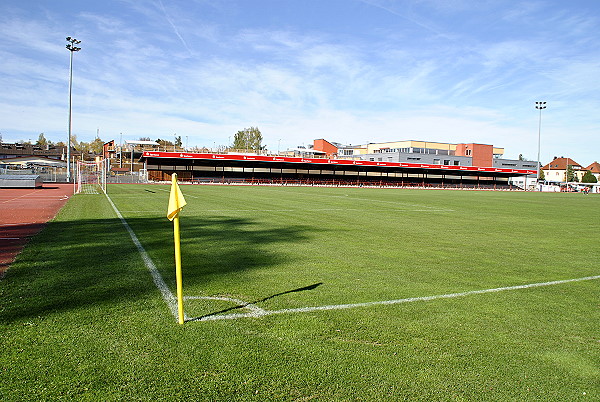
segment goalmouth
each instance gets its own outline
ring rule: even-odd
[[[76,172],[74,184],[74,194],[106,194],[106,181],[108,170],[108,159],[100,159],[93,162],[77,161]]]

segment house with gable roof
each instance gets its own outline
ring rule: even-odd
[[[559,183],[567,181],[567,172],[568,166],[572,168],[577,181],[580,181],[587,170],[575,161],[570,158],[561,157],[559,158],[555,157],[551,162],[541,168],[544,173],[545,180],[548,182],[555,182]]]
[[[600,163],[599,163],[596,161],[594,162],[585,168],[585,170],[589,171],[595,176],[599,183],[600,181]]]

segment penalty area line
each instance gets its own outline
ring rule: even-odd
[[[345,304],[318,306],[275,310],[254,311],[247,313],[242,313],[222,315],[210,315],[202,317],[198,319],[193,319],[190,321],[208,321],[247,318],[257,318],[270,315],[283,314],[302,313],[359,308],[383,305],[391,305],[423,301],[428,301],[440,299],[448,299],[480,294],[493,293],[515,290],[549,286],[575,282],[594,280],[600,279],[600,275],[586,277],[529,284],[503,287],[462,292],[438,295],[400,299],[349,304]]]
[[[106,192],[105,194],[110,204],[118,217],[128,232],[133,242],[136,246],[142,258],[154,281],[169,309],[175,318],[178,319],[178,312],[177,299],[170,290],[150,257],[140,242],[136,235],[113,202],[109,195]],[[184,315],[184,320],[190,319]]]

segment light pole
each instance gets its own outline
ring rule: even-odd
[[[122,154],[123,150],[122,133],[120,133],[120,138],[119,151],[120,159],[119,163],[119,167],[122,168],[122,164],[123,156]]]
[[[546,103],[546,101],[536,101],[535,104],[535,108],[539,110],[539,114],[538,137],[538,144],[537,165],[537,170],[536,183],[539,183],[540,171],[541,167],[540,163],[540,159],[541,137],[541,124],[542,110],[547,108]]]
[[[67,154],[67,182],[71,182],[70,152],[71,144],[72,117],[72,87],[73,65],[73,53],[82,49],[76,45],[81,44],[81,41],[70,37],[66,38],[67,43],[66,47],[70,52],[70,64],[69,87],[69,102],[68,125],[68,131]]]

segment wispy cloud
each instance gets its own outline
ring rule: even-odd
[[[158,0],[161,9],[164,14],[165,18],[172,28],[174,32],[179,39],[180,41],[190,54],[192,57],[193,55],[191,50],[189,47],[171,18],[170,18],[168,13],[162,1],[163,0]]]

